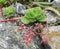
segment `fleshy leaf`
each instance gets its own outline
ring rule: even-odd
[[[24,17],[22,17],[21,21],[25,24],[29,24],[29,20]]]

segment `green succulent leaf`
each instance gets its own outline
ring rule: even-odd
[[[29,24],[30,21],[27,21],[29,20],[24,17],[22,17],[21,21],[25,24]]]
[[[27,10],[25,16],[22,17],[24,18],[20,19],[24,21],[21,21],[25,24],[29,24],[29,23],[37,21],[41,22],[45,22],[46,20],[45,12],[41,9],[37,7],[33,8],[31,8]]]

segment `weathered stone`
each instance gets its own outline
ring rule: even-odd
[[[26,11],[26,10],[25,6],[19,3],[16,3],[15,7],[16,5],[16,12],[19,14],[23,14],[24,15]]]
[[[60,0],[54,0],[52,4],[54,6],[60,6]]]
[[[27,46],[24,41],[26,41],[24,39],[24,35],[26,32],[26,30],[25,29],[20,31],[17,30],[18,26],[5,26],[5,30],[1,31],[0,29],[0,48],[2,49],[6,48],[4,49],[40,49],[45,47],[43,45],[42,47],[40,40],[38,36],[33,36],[33,39]],[[45,46],[48,47],[50,49],[51,49],[49,45]]]
[[[30,43],[33,45],[28,46],[24,44],[23,33],[25,31],[18,31],[17,28],[19,27],[13,27],[15,26],[11,27],[7,26],[9,27],[4,28],[7,30],[3,31],[0,31],[0,45],[1,49],[3,46],[4,48],[9,49],[28,49],[32,48],[33,49],[37,49],[33,47],[35,46],[34,43]],[[2,33],[2,34],[1,35],[1,33]],[[2,46],[2,47],[1,47],[1,46]]]
[[[49,45],[53,48],[51,49],[60,49],[60,26],[50,26],[52,27],[48,27],[48,31],[49,30],[45,37],[49,40],[48,41]]]
[[[50,11],[46,11],[46,15],[47,17],[48,23],[56,23],[57,19],[57,17],[54,13]]]

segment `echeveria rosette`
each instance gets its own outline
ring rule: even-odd
[[[4,8],[3,12],[6,17],[7,18],[8,18],[12,16],[13,16],[13,15],[15,12],[15,7],[11,6]]]
[[[37,7],[33,8],[31,8],[27,10],[25,16],[23,16],[21,20],[24,24],[28,24],[36,21],[43,22],[47,21],[46,20],[45,12],[41,9]]]

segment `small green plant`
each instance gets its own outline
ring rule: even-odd
[[[27,10],[25,16],[23,16],[21,20],[24,24],[28,24],[36,21],[43,22],[47,21],[46,20],[45,12],[41,9],[37,7],[33,8],[31,8]]]
[[[3,5],[7,3],[7,1],[5,0],[0,0],[0,5]]]
[[[15,7],[11,6],[8,7],[6,7],[3,11],[3,12],[6,17],[7,18],[11,17],[11,15],[12,17],[15,12]]]

